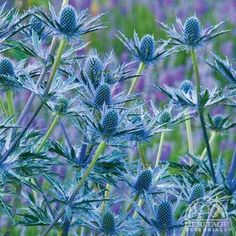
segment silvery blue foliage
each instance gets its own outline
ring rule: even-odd
[[[213,55],[213,59],[214,59],[213,63],[209,62],[210,61],[205,61],[209,66],[219,73],[226,79],[230,82],[233,83],[235,83],[236,81],[236,70],[233,66],[229,61],[227,58],[224,60],[218,56],[214,54]]]
[[[0,36],[1,40],[5,40],[13,36],[22,30],[28,27],[28,25],[26,24],[21,24],[24,20],[28,18],[32,13],[32,11],[28,11],[24,14],[20,16],[19,14],[19,10],[16,9],[18,8],[13,8],[10,10],[6,10],[6,2],[2,4],[0,8]]]
[[[186,108],[195,110],[199,109],[199,107],[203,108],[207,108],[212,106],[223,102],[234,96],[235,92],[234,90],[229,91],[227,88],[219,88],[219,89],[216,87],[211,90],[202,88],[201,93],[201,99],[200,104],[198,104],[197,99],[196,89],[194,86],[194,90],[190,93],[186,93],[180,88],[169,87],[168,85],[161,86],[163,87],[157,86],[157,87],[160,91],[168,97],[173,105],[180,108]]]

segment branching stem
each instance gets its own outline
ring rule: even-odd
[[[10,117],[15,115],[15,111],[14,104],[13,94],[12,90],[8,89],[7,91],[6,89],[6,98],[7,102],[8,114]]]
[[[130,202],[125,211],[128,212],[130,211],[133,205],[133,204],[134,201],[135,203],[139,198],[139,193],[137,193],[133,198],[133,200],[132,200],[133,202],[132,202]]]
[[[37,153],[41,152],[46,142],[51,135],[58,122],[60,118],[60,117],[57,113],[54,117],[54,118],[49,128],[48,129],[48,130],[40,144],[36,150],[36,154]]]
[[[73,192],[68,201],[71,203],[73,202],[77,195],[79,191],[83,185],[85,181],[94,167],[96,163],[100,156],[104,153],[106,146],[106,145],[105,141],[102,141],[99,145],[92,159],[92,160],[88,166],[82,177],[78,183],[76,187]],[[61,210],[51,224],[50,224],[42,235],[43,236],[47,235],[54,226],[61,218],[65,213],[66,212],[64,208],[63,210]]]
[[[206,146],[208,159],[212,177],[213,182],[216,183],[215,171],[214,168],[211,150],[208,137],[206,126],[204,118],[204,108],[202,108],[201,101],[201,97],[200,82],[200,78],[199,74],[198,63],[196,53],[195,51],[191,51],[191,56],[193,65],[194,73],[196,84],[196,90],[198,106],[198,111],[202,129],[205,143]]]
[[[132,81],[130,88],[128,92],[128,95],[130,95],[133,91],[135,88],[135,86],[139,77],[135,77]],[[138,76],[141,74],[145,67],[145,65],[142,61],[139,65],[139,67],[136,74]]]
[[[163,130],[161,133],[160,143],[159,144],[158,151],[155,164],[155,167],[157,167],[160,161],[160,159],[163,147],[165,137],[165,133]]]
[[[185,126],[186,124],[187,143],[188,143],[188,152],[191,154],[193,154],[193,145],[192,130],[190,117],[188,112],[186,115]]]

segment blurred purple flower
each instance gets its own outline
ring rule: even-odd
[[[228,56],[230,58],[234,56],[233,54],[233,50],[234,46],[232,42],[228,41],[228,42],[223,43],[221,47],[221,51],[223,55]],[[236,18],[236,15],[235,16]]]

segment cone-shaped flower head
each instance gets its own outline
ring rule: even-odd
[[[0,63],[0,75],[9,76],[13,76],[15,75],[14,68],[12,62],[8,59],[5,58],[1,60]]]
[[[69,103],[68,104],[68,99],[65,98],[65,97],[62,97],[58,98],[58,99],[54,107],[54,109],[57,113],[61,114],[62,113],[66,113],[68,109]]]
[[[91,56],[86,59],[84,67],[84,71],[85,73],[92,82],[95,87],[97,87],[99,85],[101,76],[103,70],[102,63],[98,56]]]
[[[171,115],[169,111],[167,110],[163,110],[165,111],[161,112],[158,122],[161,124],[164,124],[170,121],[171,117]]]
[[[194,17],[187,18],[184,25],[184,35],[185,43],[189,45],[190,46],[194,47],[198,42],[201,36],[201,26],[200,22],[197,17],[193,16]]]
[[[39,33],[43,31],[44,25],[42,21],[36,17],[31,17],[30,21],[31,29],[35,31],[37,33]]]
[[[193,89],[193,85],[191,81],[187,80],[186,80],[182,82],[180,86],[180,90],[182,90],[185,94],[192,93]]]
[[[109,105],[111,101],[111,90],[108,84],[105,84],[107,83],[101,85],[97,88],[96,92],[94,102],[95,105],[99,107],[102,107],[104,103],[107,105]]]
[[[109,110],[111,111],[108,111],[104,118],[102,122],[102,130],[104,135],[109,136],[113,135],[116,131],[118,126],[119,118],[118,112],[114,110]]]
[[[156,212],[156,218],[157,226],[160,232],[161,231],[167,231],[171,228],[173,221],[173,217],[172,208],[170,202],[166,201],[164,201],[157,207]]]
[[[63,32],[64,33],[69,35],[74,33],[73,32],[75,31],[77,23],[77,14],[75,10],[72,6],[65,6],[62,10],[60,14],[59,19],[60,26]]]
[[[112,213],[108,212],[107,212],[103,215],[101,225],[101,230],[104,232],[102,233],[108,234],[112,234],[115,230],[115,219]]]
[[[154,57],[155,51],[155,44],[154,37],[148,34],[144,36],[143,37],[140,42],[140,45],[139,50],[140,56],[142,59],[142,60],[146,61],[150,60]]]
[[[148,191],[152,183],[152,174],[151,170],[145,170],[143,171],[142,171],[138,177],[134,186],[138,191]]]
[[[196,199],[204,197],[205,193],[205,187],[201,184],[195,184],[192,188],[191,193],[189,199],[189,201],[190,203],[196,200]]]

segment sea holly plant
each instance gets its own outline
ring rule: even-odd
[[[139,66],[137,71],[137,75],[140,75],[145,68],[145,65],[151,64],[155,64],[162,60],[168,56],[173,53],[173,51],[166,48],[168,41],[163,43],[160,47],[155,46],[157,44],[153,36],[149,34],[145,35],[144,35],[140,40],[138,35],[134,30],[134,35],[133,39],[129,40],[126,36],[121,33],[118,37],[128,50],[130,54],[134,57],[135,60],[139,62]],[[131,85],[128,94],[132,93],[133,89],[134,89],[137,82],[138,77],[136,77],[133,81]]]
[[[176,20],[180,32],[173,26],[172,28],[167,26],[168,25],[162,24],[164,30],[167,34],[171,40],[169,45],[185,50],[190,54],[192,61],[195,81],[196,85],[195,92],[196,93],[197,111],[199,115],[200,122],[202,127],[203,135],[206,145],[207,153],[213,181],[216,182],[215,172],[214,169],[211,150],[209,143],[204,116],[204,107],[209,99],[209,93],[206,89],[202,95],[201,89],[201,85],[197,55],[197,51],[200,47],[204,47],[205,43],[211,40],[220,35],[227,33],[230,30],[225,30],[219,31],[218,28],[224,23],[222,22],[214,26],[211,26],[203,30],[201,24],[199,20],[195,15],[186,19],[184,25],[183,25],[179,19]],[[192,139],[191,123],[186,123],[186,129],[188,133],[188,139]],[[188,141],[189,147],[189,151],[191,154],[192,150],[191,146],[192,141]]]
[[[235,126],[234,116],[230,114],[232,107],[224,107],[235,99],[235,86],[207,88],[203,86],[198,64],[198,52],[205,44],[228,30],[218,30],[222,23],[203,30],[199,19],[195,16],[187,18],[184,24],[177,20],[180,30],[163,25],[169,38],[165,41],[155,39],[152,31],[140,37],[135,31],[133,39],[129,39],[120,32],[119,37],[124,47],[132,56],[130,61],[119,63],[119,58],[114,52],[100,53],[97,49],[88,50],[89,44],[82,35],[104,29],[103,14],[94,15],[83,9],[79,14],[77,9],[64,0],[60,10],[49,4],[49,10],[35,7],[21,14],[15,8],[7,12],[4,3],[0,8],[0,37],[1,41],[0,78],[1,91],[0,108],[0,234],[6,235],[98,235],[186,235],[190,232],[189,221],[198,219],[208,221],[215,216],[211,202],[219,202],[224,210],[225,216],[233,225],[235,221],[235,175],[236,157],[235,152],[228,168],[225,149],[212,151],[217,134],[222,132],[222,140]],[[165,69],[165,62],[178,55],[179,50],[184,50],[191,55],[195,82],[184,77],[177,87],[169,86],[155,81],[154,86],[168,97],[168,102],[164,101],[156,104],[152,101],[143,99],[140,93],[135,92],[136,83],[148,65],[152,74],[156,73],[155,67],[162,65]],[[213,54],[214,62],[205,61],[209,66],[231,82],[235,84],[235,70],[229,62]],[[170,158],[164,149],[174,136],[174,159]],[[186,123],[186,138],[182,143],[183,148],[179,148],[180,142],[176,139],[183,139],[184,135],[176,138],[176,130],[182,133],[181,124]],[[189,210],[196,203],[200,204],[201,214],[194,214],[189,217]],[[204,142],[199,142],[195,139],[193,132],[197,132],[200,123]],[[219,105],[226,109],[220,113],[215,114],[214,110]],[[25,58],[20,60],[14,53],[20,51]],[[135,71],[136,62],[140,64]],[[203,226],[201,233],[207,228]]]

